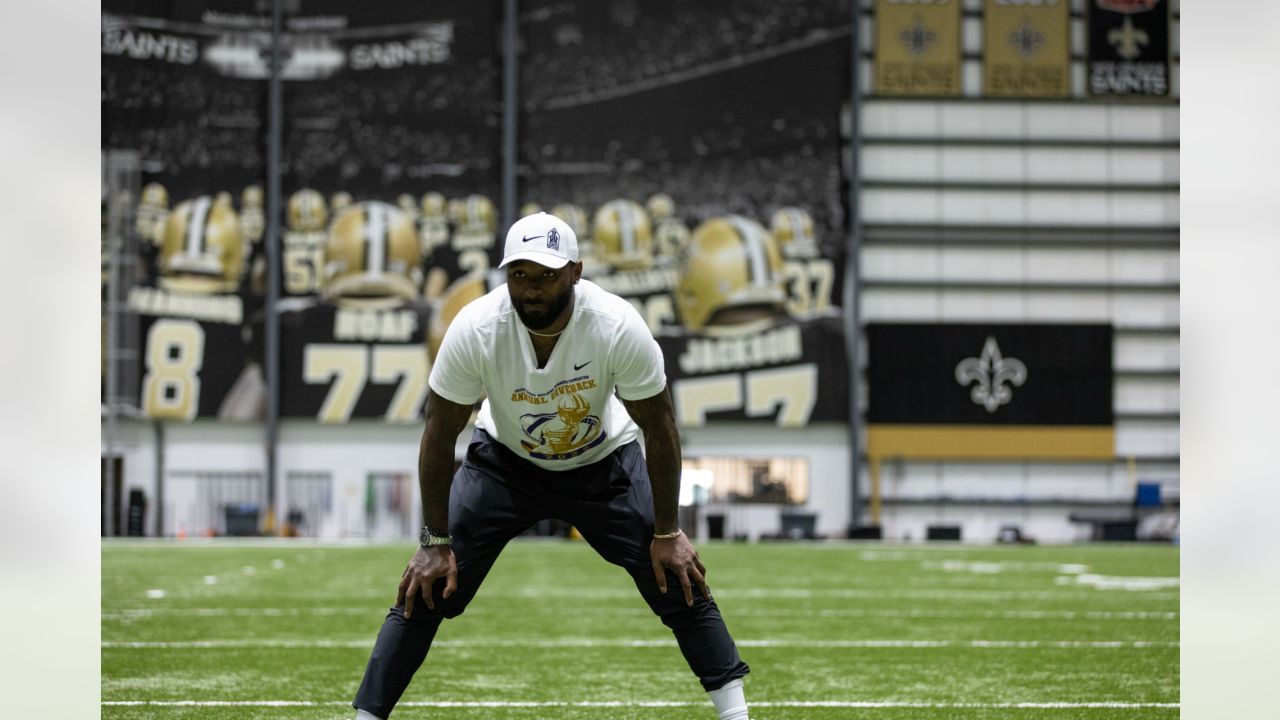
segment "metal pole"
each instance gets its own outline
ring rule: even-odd
[[[276,474],[280,385],[279,361],[280,330],[276,306],[280,293],[280,259],[281,237],[280,232],[281,198],[282,96],[281,78],[282,66],[281,38],[282,18],[282,0],[272,0],[271,60],[269,86],[269,109],[267,183],[267,218],[266,254],[265,345],[264,371],[267,388],[265,427],[267,514],[276,513]],[[281,527],[273,518],[267,522],[273,527]]]
[[[517,31],[518,27],[517,0],[504,0],[503,61],[503,135],[502,160],[502,200],[501,207],[503,232],[515,221],[516,205],[517,112]]]
[[[848,242],[845,265],[843,297],[845,309],[845,328],[849,369],[849,384],[850,512],[849,529],[859,528],[863,504],[859,488],[861,452],[860,367],[859,362],[861,325],[859,261],[861,237],[859,205],[861,187],[859,157],[861,146],[861,117],[860,48],[861,0],[850,0],[852,29],[850,47],[850,110],[848,216]]]
[[[164,424],[159,421],[154,421],[153,425],[155,441],[155,474],[156,488],[155,537],[164,537],[165,469],[165,460],[164,445],[165,441]]]

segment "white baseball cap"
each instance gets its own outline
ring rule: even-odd
[[[571,227],[561,219],[545,212],[540,212],[522,218],[513,224],[506,234],[503,260],[499,263],[500,268],[519,260],[529,260],[550,268],[560,268],[571,262],[578,262],[579,255],[576,235]]]

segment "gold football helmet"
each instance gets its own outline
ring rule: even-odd
[[[524,217],[542,212],[543,210],[542,206],[536,202],[530,201],[521,205],[518,212],[518,217]]]
[[[203,196],[182,202],[173,209],[165,223],[158,261],[162,287],[184,292],[209,293],[232,291],[236,289],[244,270],[245,261],[244,244],[239,221],[229,194],[221,193],[213,197]]]
[[[411,220],[416,221],[418,214],[418,208],[417,203],[412,194],[406,193],[402,193],[397,196],[396,204],[402,212],[404,212]]]
[[[771,219],[771,231],[785,257],[817,257],[818,251],[812,216],[806,210],[796,207],[790,206],[781,208],[774,213]]]
[[[495,232],[497,225],[497,211],[492,201],[484,195],[472,194],[465,198],[450,201],[450,219],[456,226],[469,232]]]
[[[253,184],[243,188],[241,195],[240,218],[242,235],[246,241],[253,243],[260,241],[264,233],[265,227],[264,195],[261,185]]]
[[[156,182],[149,182],[142,188],[136,213],[135,224],[138,235],[143,239],[153,245],[161,244],[166,219],[169,211],[169,194],[164,186]]]
[[[289,229],[296,232],[311,232],[323,230],[328,217],[324,199],[319,191],[308,188],[304,188],[295,192],[290,196],[287,207],[287,216]]]
[[[471,302],[485,295],[488,290],[485,276],[465,276],[451,284],[442,294],[438,304],[433,309],[426,333],[428,356],[434,362],[449,325],[463,308]]]
[[[561,203],[551,208],[550,214],[561,219],[573,229],[580,243],[590,237],[589,219],[584,209],[579,205],[572,203]]]
[[[651,221],[656,225],[660,224],[665,220],[675,215],[675,204],[671,196],[665,193],[659,192],[650,196],[646,202],[646,208],[650,216]]]
[[[415,230],[411,219],[396,207],[383,202],[365,201],[348,207],[332,223],[323,251],[323,292],[328,298],[348,300],[397,299],[416,297],[421,283],[421,255]]]
[[[638,203],[630,200],[618,199],[606,203],[597,210],[592,223],[594,230],[593,239],[601,260],[617,269],[627,270],[650,268],[653,258],[651,223],[646,212]]]
[[[676,290],[676,299],[682,322],[691,331],[701,331],[711,326],[737,325],[780,314],[786,297],[781,273],[782,260],[773,238],[759,223],[741,216],[732,215],[705,221],[693,232],[681,257],[680,276]]]
[[[690,235],[689,229],[681,219],[674,217],[669,217],[657,224],[655,231],[655,250],[658,256],[674,259],[678,258],[683,249],[688,242]]]
[[[338,191],[331,194],[329,203],[330,208],[335,217],[343,210],[347,207],[352,204],[353,200],[351,193],[344,191]]]
[[[439,192],[430,191],[422,195],[420,207],[420,216],[424,218],[443,218],[445,215],[446,203],[445,197]]]

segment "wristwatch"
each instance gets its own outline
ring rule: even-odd
[[[419,538],[420,546],[424,547],[443,546],[450,546],[452,543],[452,536],[438,532],[425,525],[421,529]]]

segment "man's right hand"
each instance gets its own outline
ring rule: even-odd
[[[404,572],[398,590],[396,605],[404,608],[403,612],[406,619],[411,617],[416,596],[421,595],[430,609],[435,609],[432,589],[437,579],[446,578],[446,583],[442,595],[444,599],[450,597],[456,589],[457,577],[456,559],[451,549],[447,546],[434,546],[432,547],[419,547]]]

